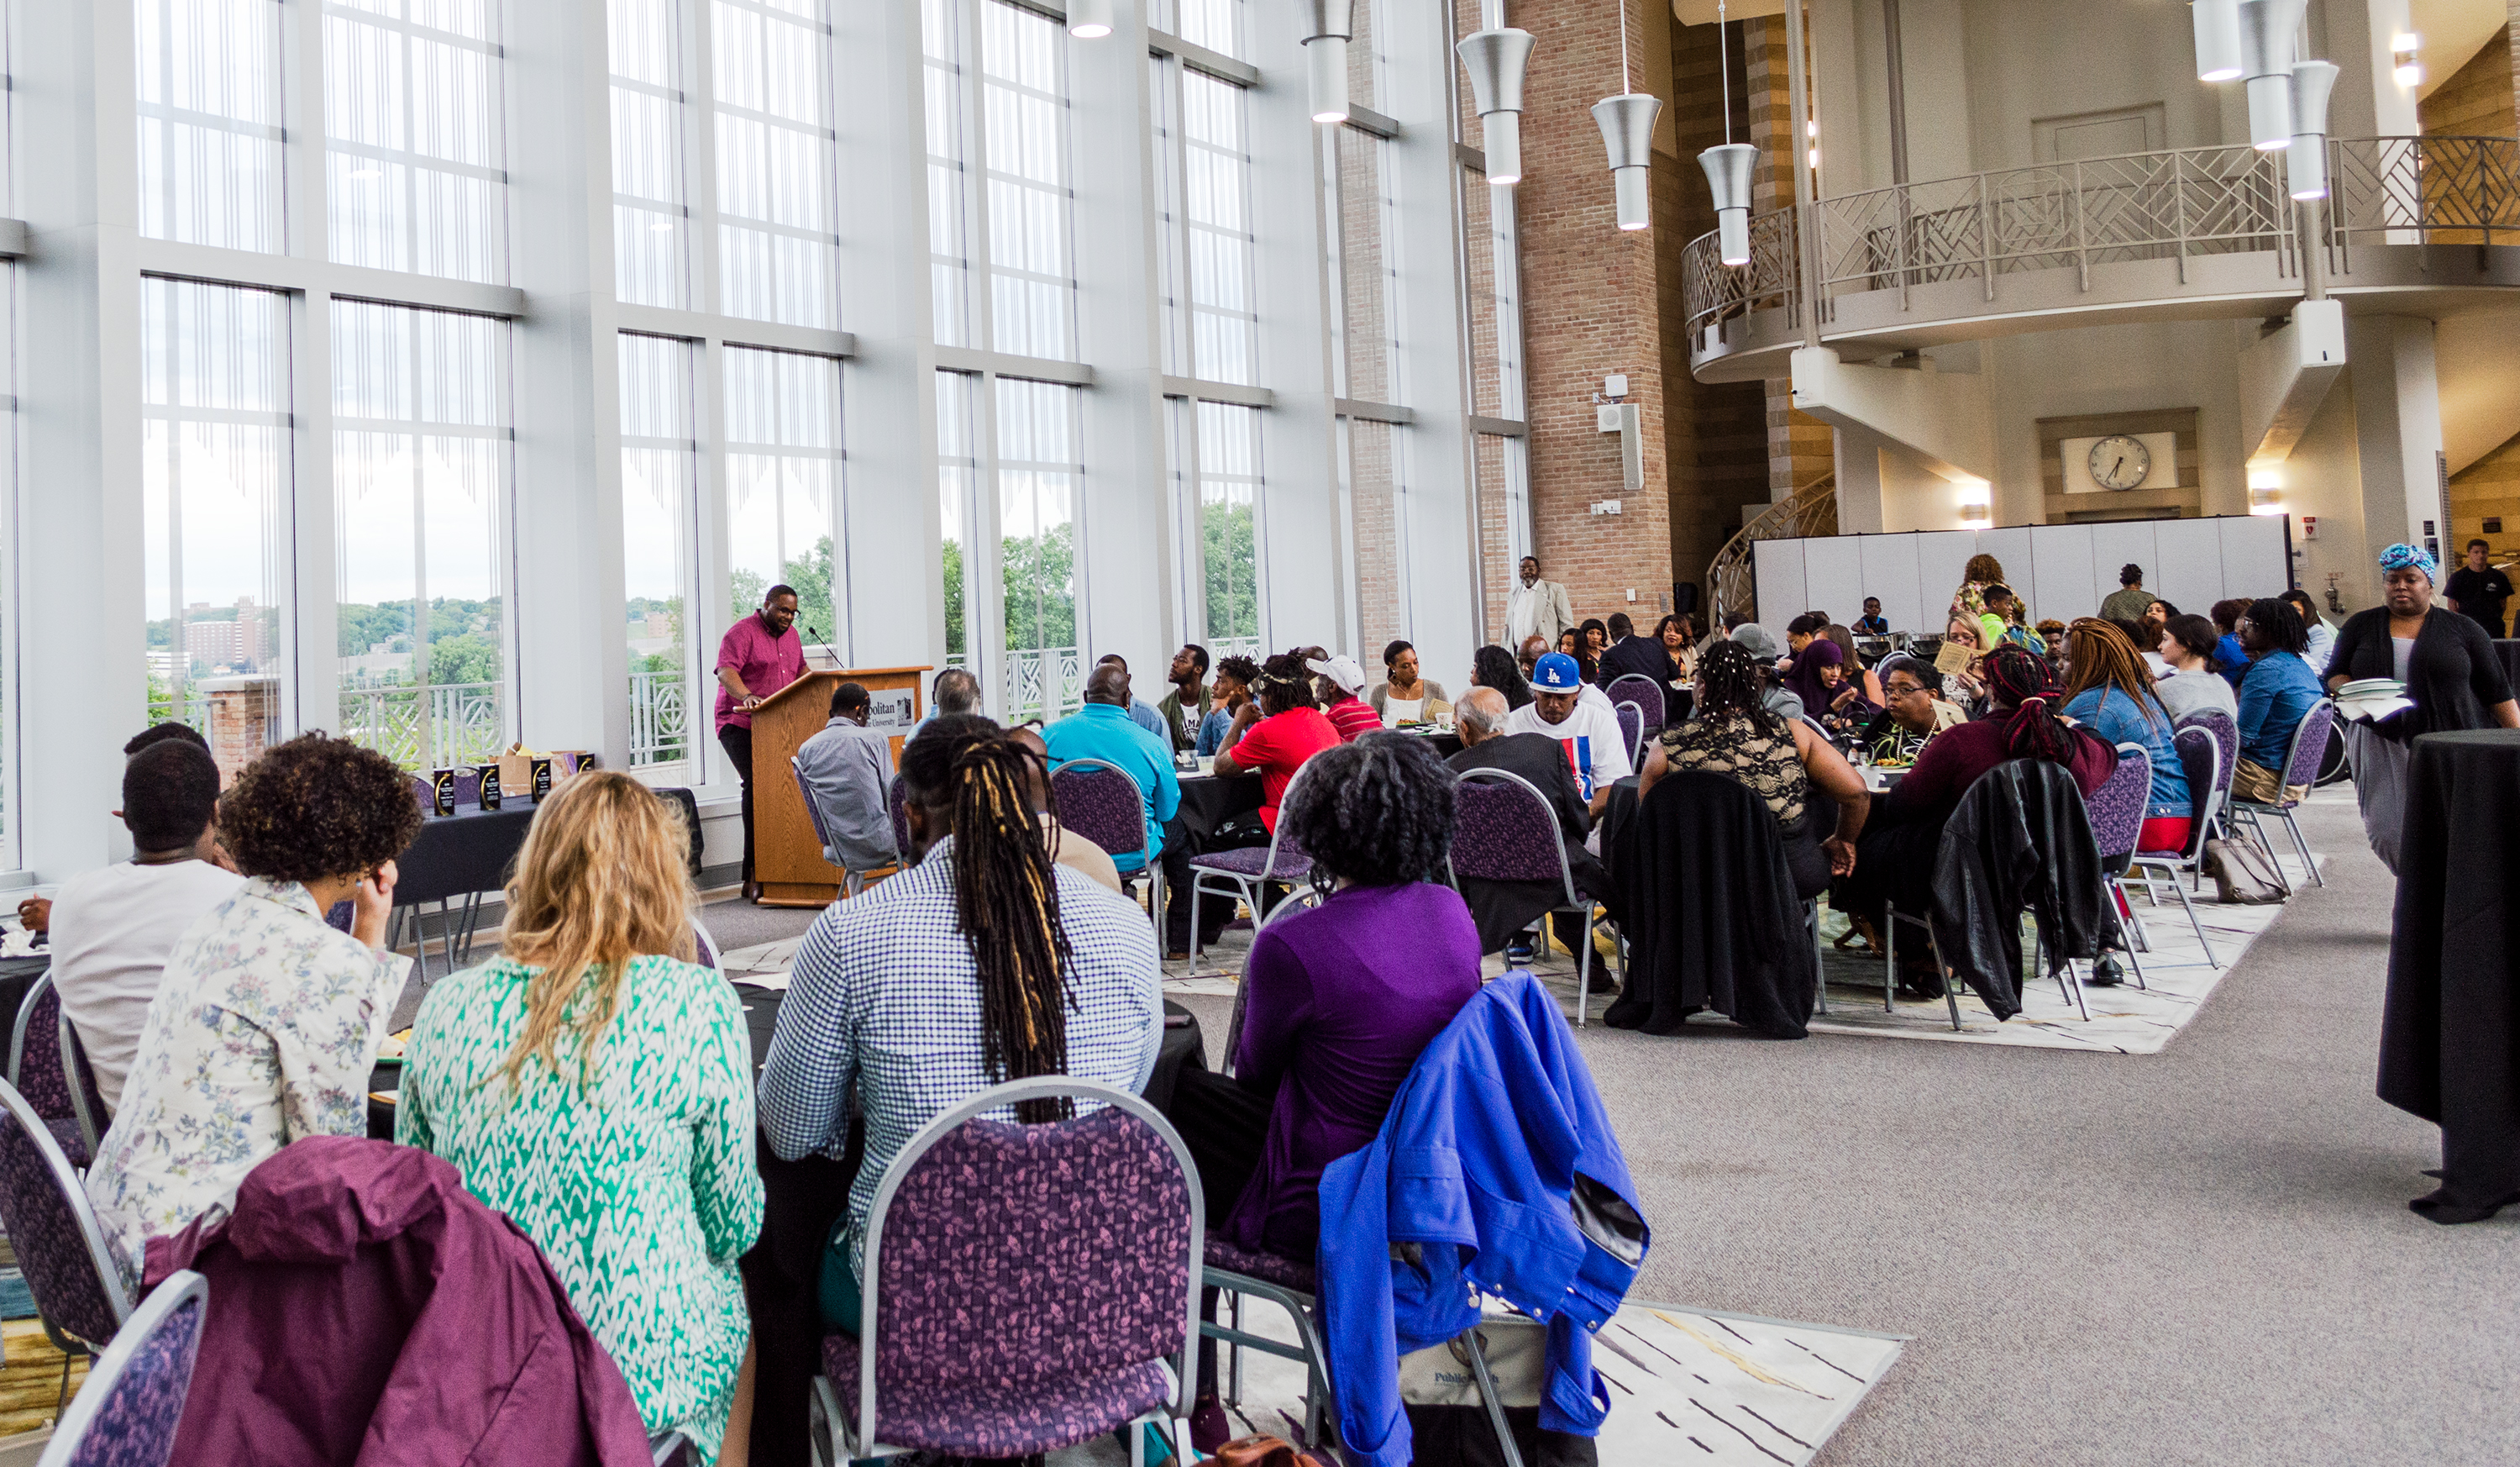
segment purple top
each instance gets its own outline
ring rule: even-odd
[[[1373,1142],[1396,1093],[1422,1050],[1481,987],[1480,951],[1475,926],[1462,896],[1447,887],[1418,883],[1392,887],[1358,887],[1332,894],[1319,907],[1270,922],[1255,939],[1246,964],[1243,1025],[1236,1057],[1238,1078],[1256,1088],[1278,1085],[1262,1159],[1219,1235],[1238,1248],[1310,1261],[1316,1252],[1320,1225],[1318,1191],[1326,1166]]]
[[[729,627],[721,642],[716,664],[717,668],[733,667],[751,695],[765,699],[795,681],[805,669],[800,638],[792,627],[774,639],[757,612],[745,615]],[[749,728],[753,717],[741,709],[733,692],[720,684],[715,707],[715,728],[722,730],[730,726]]]

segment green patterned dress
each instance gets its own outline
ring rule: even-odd
[[[525,986],[534,970],[504,959],[443,979],[428,991],[411,1037],[397,1117],[397,1140],[428,1150],[458,1167],[469,1191],[520,1225],[548,1257],[589,1328],[621,1367],[651,1434],[679,1427],[711,1459],[726,1429],[750,1327],[736,1261],[758,1234],[764,1202],[754,1155],[754,1109],[746,1027],[739,1000],[720,974],[664,957],[646,956],[629,965],[622,1007],[597,1043],[595,1082],[582,1093],[574,1039],[562,1038],[560,1077],[539,1062],[528,1067],[517,1095],[499,1073],[523,1026]]]

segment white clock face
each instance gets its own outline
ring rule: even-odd
[[[2152,465],[2151,451],[2138,438],[2124,435],[2115,435],[2098,439],[2090,450],[2087,461],[2090,476],[2101,487],[2112,490],[2132,490],[2141,485],[2149,476]]]

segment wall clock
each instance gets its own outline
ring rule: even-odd
[[[2138,488],[2151,474],[2152,452],[2140,439],[2123,433],[2102,437],[2092,444],[2087,458],[2088,470],[2094,482],[2107,489],[2121,491]]]

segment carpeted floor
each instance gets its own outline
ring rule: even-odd
[[[2351,805],[2320,804],[2305,822],[2331,883],[2300,895],[2164,1053],[2134,1056],[1823,1035],[1782,1044],[1721,1030],[1660,1039],[1592,1028],[1580,1039],[1616,1121],[1656,1234],[1638,1296],[1911,1336],[1903,1357],[1820,1456],[1823,1464],[2504,1463],[2520,1456],[2520,1214],[2465,1228],[2439,1228],[2406,1210],[2438,1159],[2437,1132],[2372,1095],[2394,881],[2369,853]],[[1212,1047],[1223,1037],[1230,997],[1192,994]]]

